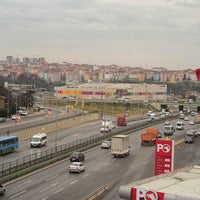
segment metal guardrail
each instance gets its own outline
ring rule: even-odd
[[[111,131],[110,133],[103,134],[99,134],[77,140],[74,141],[69,143],[57,146],[43,151],[25,156],[19,159],[14,160],[9,162],[6,162],[0,165],[0,180],[5,177],[8,176],[12,176],[13,174],[26,169],[27,168],[32,167],[36,165],[40,165],[42,167],[44,166],[43,163],[52,160],[55,162],[62,159],[67,158],[70,154],[72,152],[75,150],[82,150],[93,147],[99,145],[101,141],[110,138],[114,135],[119,134],[128,134],[133,132],[153,125],[158,124],[165,120],[161,119],[159,120],[152,121],[150,122],[146,121],[142,121],[132,125],[125,127],[120,127]],[[176,116],[172,117],[175,118]]]

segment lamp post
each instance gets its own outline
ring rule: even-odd
[[[7,99],[8,97],[7,101],[8,99],[7,106],[7,118],[9,118],[9,90],[8,92]]]
[[[55,119],[56,123],[55,138],[55,152],[57,152],[57,116],[58,118],[57,113],[58,99],[57,98],[58,92],[56,89],[56,121]]]

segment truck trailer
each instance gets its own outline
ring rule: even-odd
[[[115,157],[124,157],[130,154],[130,148],[129,139],[129,135],[116,135],[112,137],[111,148],[111,155],[113,155]]]

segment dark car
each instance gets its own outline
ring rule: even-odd
[[[0,117],[0,123],[6,122],[6,118],[4,117]]]
[[[0,186],[0,195],[4,195],[6,191],[5,186],[4,187],[1,183]]]
[[[85,155],[83,153],[79,152],[73,152],[70,157],[70,161],[73,162],[80,162],[84,160],[85,159]]]

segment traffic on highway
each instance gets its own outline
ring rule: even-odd
[[[93,194],[99,187],[104,192],[105,192],[101,199],[119,199],[117,190],[121,184],[122,184],[141,179],[141,178],[153,176],[154,170],[154,145],[141,145],[141,135],[148,130],[145,128],[133,132],[129,135],[128,146],[127,145],[129,151],[128,156],[121,156],[124,158],[119,158],[111,153],[112,149],[112,143],[115,140],[111,140],[111,146],[108,148],[102,148],[101,144],[93,148],[82,152],[84,155],[84,159],[80,160],[69,160],[70,157],[59,162],[60,163],[53,164],[43,169],[34,172],[26,176],[5,184],[6,192],[3,198],[6,199],[27,199],[31,197],[31,199],[67,199],[83,199],[89,195]],[[194,143],[189,144],[185,142],[185,133],[191,129],[198,131],[200,127],[200,124],[190,124],[189,121],[195,121],[195,116],[188,115],[189,120],[181,120],[185,127],[182,129],[177,129],[177,122],[180,122],[179,115],[177,115],[177,119],[169,120],[167,119],[158,124],[151,127],[158,130],[162,133],[160,138],[164,140],[166,136],[170,139],[177,141],[175,159],[175,168],[183,166],[190,163],[198,162],[200,153],[195,153],[195,159],[193,159],[190,154],[185,161],[182,159],[180,149],[188,154],[186,150],[195,151],[198,146],[199,138],[197,133],[194,137]],[[30,141],[23,141],[19,146],[18,150],[13,153],[4,155],[4,161],[0,163],[11,160],[18,157],[29,154],[42,151],[45,149],[55,145],[55,136],[57,136],[56,144],[61,144],[100,133],[101,124],[101,120],[59,131],[48,134],[48,144],[41,147],[43,148],[30,148]],[[165,128],[170,125],[173,127],[173,134],[164,134]],[[139,123],[134,121],[129,124]],[[82,172],[80,173],[69,173],[71,172]],[[119,129],[118,125],[115,129]],[[148,120],[149,118],[144,119]]]

